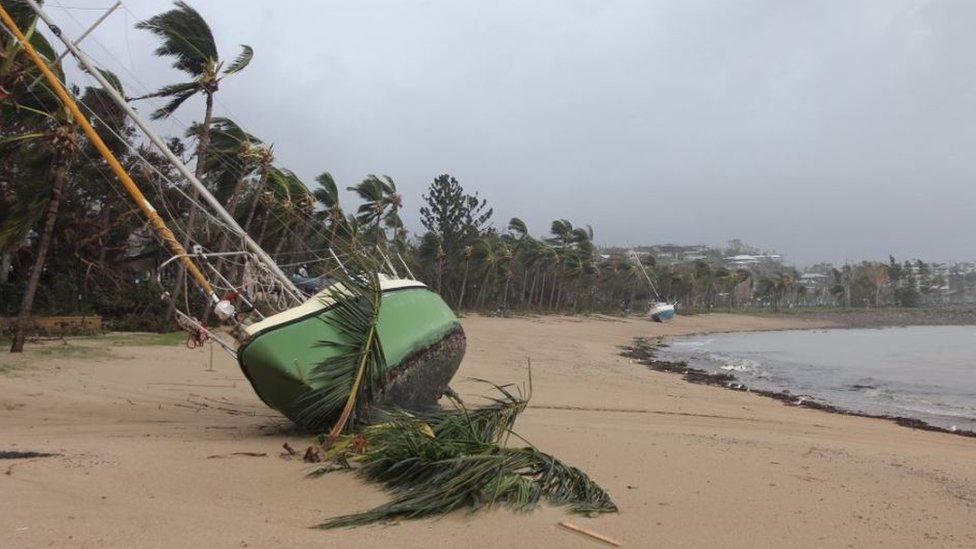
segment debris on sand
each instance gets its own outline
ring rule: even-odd
[[[533,510],[543,498],[552,505],[567,505],[572,512],[593,516],[618,510],[607,492],[580,470],[565,464],[532,446],[509,448],[506,444],[518,415],[527,407],[528,397],[513,394],[508,387],[494,385],[501,394],[484,407],[468,408],[453,399],[454,409],[422,412],[410,412],[399,408],[374,411],[367,426],[334,439],[321,435],[322,450],[309,451],[326,464],[309,476],[317,476],[339,469],[351,468],[363,479],[381,484],[393,496],[390,502],[365,512],[332,518],[316,527],[324,529],[355,526],[384,521],[419,518],[444,514],[464,508],[474,511],[499,504],[517,511]]]
[[[207,455],[207,459],[227,458],[235,456],[254,457],[267,457],[268,454],[263,452],[249,452],[245,451],[243,452],[233,452],[229,454],[216,454],[208,456]]]
[[[0,460],[28,460],[27,462],[31,461],[36,458],[54,457],[62,455],[57,453],[53,453],[30,451],[6,451],[0,450]],[[17,461],[8,466],[4,474],[8,476],[12,476],[14,465],[24,463],[26,462]]]
[[[0,451],[0,459],[4,460],[15,459],[19,459],[38,458],[59,456],[61,454],[31,451]]]
[[[293,457],[298,456],[298,452],[286,442],[282,444],[282,448],[286,451],[280,455],[283,457]]]
[[[569,522],[560,522],[559,526],[571,531],[578,533],[590,538],[604,543],[613,546],[617,547],[621,546],[621,543],[609,537],[589,529],[584,528]]]

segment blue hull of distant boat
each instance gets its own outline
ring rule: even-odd
[[[674,318],[676,314],[674,310],[668,310],[654,315],[655,319],[659,321],[664,321],[669,320]]]
[[[650,315],[651,319],[657,322],[665,322],[674,318],[676,314],[674,306],[673,304],[660,303],[651,308]]]

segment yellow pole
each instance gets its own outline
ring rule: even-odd
[[[216,295],[214,289],[195,263],[189,258],[185,249],[178,241],[162,219],[94,129],[61,83],[23,34],[6,10],[0,4],[0,17],[4,24],[19,41],[31,59],[35,63],[60,99],[64,106],[68,108],[78,124],[95,147],[107,162],[128,193],[151,222],[156,232],[163,240],[173,254],[177,256],[197,283],[214,302],[219,299]]]

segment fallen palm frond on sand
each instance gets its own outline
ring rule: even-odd
[[[351,468],[363,479],[382,484],[393,496],[390,502],[365,512],[332,518],[317,526],[323,529],[355,526],[395,519],[412,519],[444,514],[467,507],[472,512],[499,504],[517,511],[530,511],[543,499],[554,505],[568,505],[572,512],[590,514],[616,512],[617,508],[607,493],[584,473],[531,446],[511,448],[505,446],[513,427],[518,416],[526,407],[529,398],[511,393],[510,387],[494,386],[501,393],[487,406],[470,409],[452,397],[453,409],[418,413],[397,409],[383,410],[375,414],[376,422],[354,433],[340,436],[322,457],[331,464],[312,472],[313,477],[337,470],[336,463]]]

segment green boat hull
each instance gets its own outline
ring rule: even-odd
[[[447,385],[459,366],[465,347],[464,335],[457,318],[440,296],[417,282],[400,280],[385,283],[377,327],[377,331],[386,359],[387,389],[373,400],[414,409],[434,405],[447,389]],[[292,404],[308,390],[321,388],[307,381],[311,370],[338,351],[333,347],[321,345],[322,341],[340,338],[329,319],[333,308],[311,299],[304,305],[248,327],[249,339],[238,351],[238,362],[259,397],[270,407],[288,416]]]

